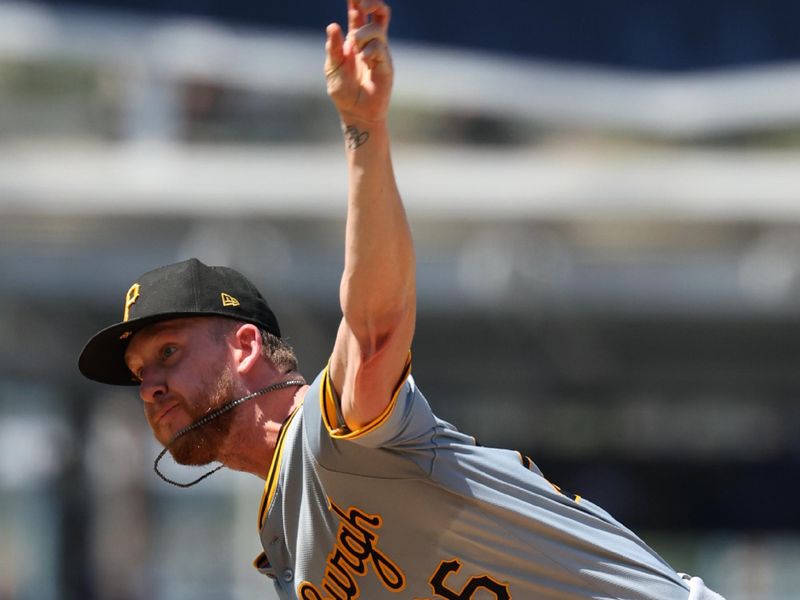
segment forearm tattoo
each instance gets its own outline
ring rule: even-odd
[[[343,132],[344,132],[347,149],[354,150],[366,143],[369,138],[369,131],[360,131],[354,126],[343,126]]]

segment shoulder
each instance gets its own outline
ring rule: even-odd
[[[339,401],[327,370],[323,370],[307,390],[303,404],[303,427],[311,452],[320,457],[329,453],[340,455],[349,445],[365,448],[402,448],[406,450],[430,445],[430,441],[438,422],[427,401],[410,372],[411,364],[409,359],[401,380],[396,383],[390,401],[383,412],[371,422],[356,431],[346,428],[339,406]]]

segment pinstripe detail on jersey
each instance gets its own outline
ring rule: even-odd
[[[276,488],[282,455],[284,438],[291,422],[299,410],[299,405],[291,414],[282,425],[278,435],[272,461],[262,496],[258,513],[258,529],[261,530],[266,519],[266,515],[271,504]]]
[[[340,403],[330,377],[329,367],[325,368],[320,389],[321,412],[325,426],[330,436],[335,439],[355,439],[377,428],[387,420],[393,410],[400,392],[411,372],[411,353],[409,352],[401,377],[393,392],[391,400],[381,414],[370,423],[354,431],[349,429],[341,417]]]

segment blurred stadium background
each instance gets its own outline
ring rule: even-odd
[[[418,245],[420,310],[414,373],[438,413],[488,444],[517,448],[530,455],[553,481],[596,501],[639,532],[679,570],[700,574],[730,600],[800,599],[800,517],[798,495],[800,310],[800,7],[791,1],[558,2],[396,1],[392,26],[397,77],[392,119],[396,168]],[[259,550],[255,524],[261,485],[255,478],[228,472],[189,490],[170,489],[150,468],[157,451],[134,391],[109,389],[80,379],[74,364],[83,343],[97,328],[118,319],[131,278],[153,267],[192,256],[242,269],[265,290],[310,377],[325,364],[337,323],[346,173],[336,116],[325,98],[322,68],[324,25],[344,18],[344,1],[282,2],[150,0],[0,3],[0,600],[149,600],[273,598],[270,583],[249,566]]]

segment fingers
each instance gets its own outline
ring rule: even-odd
[[[382,0],[361,0],[359,4],[361,9],[370,21],[379,25],[384,31],[388,30],[388,27],[391,15],[391,8]]]
[[[366,21],[366,14],[361,10],[360,5],[361,4],[360,0],[348,0],[348,34],[353,32],[362,26],[363,26]]]
[[[374,23],[383,30],[385,34],[388,29],[391,13],[389,6],[382,0],[348,0],[348,34],[351,34],[368,23]]]
[[[370,69],[377,68],[378,72],[391,71],[391,59],[389,54],[387,33],[391,13],[389,8],[383,0],[348,0],[348,30],[346,38],[340,26],[334,22],[327,26],[325,73],[328,79],[344,65],[351,65],[357,53]]]
[[[361,27],[351,34],[351,39],[357,49],[361,51],[370,43],[377,42],[384,46],[388,44],[387,34],[385,30],[375,23],[370,23]]]
[[[329,77],[341,66],[344,61],[344,38],[340,25],[333,23],[327,26],[326,32],[327,36],[325,50],[326,48],[325,76]]]
[[[384,74],[391,72],[391,59],[387,45],[376,39],[371,41],[362,49],[361,54],[363,60],[369,68],[378,73]]]
[[[349,30],[347,43],[352,44],[370,68],[380,65],[385,66],[390,65],[390,60],[388,48],[388,26],[391,14],[389,6],[382,0],[350,0],[351,11],[353,15],[352,24],[361,24],[357,28]]]

